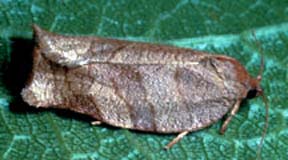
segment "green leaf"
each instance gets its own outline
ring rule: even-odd
[[[202,50],[209,52],[228,55],[237,59],[245,66],[251,75],[257,75],[259,68],[261,54],[265,55],[266,65],[263,76],[262,85],[269,100],[270,109],[269,116],[270,121],[267,135],[262,150],[261,159],[284,159],[288,157],[288,76],[287,72],[288,64],[288,5],[287,0],[281,0],[273,1],[269,0],[241,1],[184,0],[180,1],[172,0],[125,0],[114,1],[110,0],[94,1],[90,0],[80,1],[65,0],[61,1],[19,0],[0,0],[0,159],[97,159],[213,159],[255,159],[258,145],[264,125],[265,113],[265,106],[260,98],[247,101],[242,104],[238,113],[233,119],[225,135],[219,135],[220,121],[210,127],[196,132],[190,133],[170,150],[166,151],[161,148],[176,136],[146,133],[114,128],[106,125],[92,126],[88,123],[91,119],[71,112],[52,110],[35,109],[22,102],[19,94],[24,81],[31,68],[31,52],[33,45],[31,24],[35,23],[48,30],[59,33],[64,33],[72,35],[92,35],[155,43],[162,43]],[[251,35],[254,30],[262,48],[262,53],[259,52],[256,39]]]

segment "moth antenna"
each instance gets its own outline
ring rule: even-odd
[[[261,159],[261,152],[264,141],[267,133],[269,122],[269,106],[267,97],[264,94],[263,90],[259,90],[260,94],[265,105],[266,112],[265,117],[265,126],[264,126],[260,142],[258,146],[257,153],[257,159]],[[259,52],[261,55],[261,60],[260,65],[259,72],[257,76],[257,80],[258,80],[260,84],[260,82],[262,78],[264,67],[264,54],[263,54],[261,45],[259,41],[256,37],[255,31],[253,29],[252,34],[256,42],[257,47]]]
[[[257,47],[259,52],[261,55],[261,59],[259,73],[258,72],[257,78],[260,82],[261,81],[263,73],[264,67],[264,54],[263,54],[261,45],[259,41],[256,37],[255,31],[253,29],[252,34],[256,42]]]
[[[265,93],[263,91],[261,95],[263,101],[265,105],[266,110],[265,121],[265,126],[264,126],[260,142],[258,146],[257,155],[257,159],[261,159],[261,152],[264,140],[266,136],[268,128],[269,122],[269,106],[267,97],[263,94]]]

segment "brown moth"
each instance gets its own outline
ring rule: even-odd
[[[219,132],[224,133],[229,123],[238,110],[242,100],[246,98],[252,98],[263,94],[260,86],[261,76],[257,78],[251,77],[242,65],[235,59],[222,55],[213,55],[193,50],[162,45],[135,42],[95,37],[64,36],[48,32],[35,25],[33,26],[36,45],[34,51],[33,70],[26,86],[21,93],[23,98],[29,105],[38,107],[67,109],[93,117],[97,120],[95,124],[102,122],[113,126],[143,131],[162,133],[181,133],[165,147],[169,148],[189,132],[204,128],[216,122],[229,113]]]

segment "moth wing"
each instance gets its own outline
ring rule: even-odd
[[[196,55],[190,49],[191,55],[182,53],[177,49],[166,47],[160,48],[154,45],[149,48],[142,44],[134,46],[134,42],[130,47],[122,52],[125,54],[115,58],[119,63],[91,63],[91,51],[95,45],[90,44],[96,39],[86,39],[55,35],[34,27],[38,48],[34,52],[41,55],[39,59],[39,63],[33,66],[34,72],[32,84],[22,91],[22,95],[27,101],[32,100],[30,104],[37,106],[55,106],[64,107],[82,113],[90,115],[100,120],[115,126],[140,130],[166,133],[179,132],[189,130],[197,130],[211,124],[221,118],[230,110],[240,95],[241,91],[239,86],[240,84],[233,80],[233,71],[234,65],[218,61],[212,65],[213,56],[203,55]],[[136,53],[143,53],[143,48],[148,54],[144,56]],[[149,53],[152,57],[152,62],[145,59],[149,57]],[[185,59],[180,59],[183,54]],[[189,52],[186,50],[180,50],[183,52]],[[169,52],[176,54],[165,54]],[[164,50],[166,52],[157,53]],[[229,68],[229,72],[224,71]],[[48,62],[53,61],[55,64]]]
[[[233,82],[224,82],[218,79],[219,81],[215,80],[220,77],[202,66],[184,68],[177,66],[171,66],[140,66],[130,72],[138,72],[139,74],[138,78],[133,81],[129,80],[125,77],[118,79],[118,85],[124,97],[131,107],[133,127],[142,130],[149,130],[166,133],[177,132],[188,130],[196,130],[207,126],[222,118],[233,106],[237,99],[239,90],[233,87],[234,85],[226,85]],[[205,76],[210,76],[209,78]]]
[[[81,66],[93,63],[104,63],[108,61],[113,56],[114,52],[126,46],[128,42],[119,40],[111,39],[100,38],[94,37],[68,36],[51,33],[42,29],[36,25],[33,26],[34,32],[34,36],[41,53],[44,57],[48,59],[52,62],[56,64],[70,68],[81,67]]]
[[[239,96],[240,91],[237,87],[238,83],[232,80],[226,79],[220,75],[212,68],[201,62],[197,65],[190,66],[174,65],[125,65],[93,64],[89,65],[93,70],[93,76],[95,79],[92,85],[102,89],[100,92],[94,88],[90,90],[90,93],[95,93],[94,100],[98,102],[98,108],[101,113],[101,120],[112,125],[121,127],[147,131],[151,131],[165,133],[179,132],[189,130],[196,130],[207,126],[222,118],[233,106]]]
[[[47,58],[51,61],[61,66],[74,67],[77,65],[82,65],[78,63],[86,64],[85,63],[85,57],[81,56],[81,55],[86,54],[89,48],[90,44],[86,42],[83,38],[79,37],[80,38],[73,38],[73,36],[64,36],[51,33],[42,29],[36,25],[33,26],[34,32],[34,36],[37,43],[39,49],[41,49],[40,54],[43,54],[45,58]]]

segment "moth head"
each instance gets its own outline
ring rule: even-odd
[[[248,90],[246,98],[250,99],[260,96],[264,94],[264,91],[260,84],[261,82],[262,76],[258,75],[260,76],[257,76],[257,78],[251,80],[250,85],[251,85],[249,91]]]
[[[265,63],[264,65],[264,57],[262,53],[261,55],[261,59],[259,71],[258,76],[256,78],[252,78],[250,82],[251,88],[248,92],[247,94],[247,98],[252,98],[260,96],[263,96],[264,94],[263,88],[260,85],[262,78],[264,67]],[[258,43],[258,47],[261,54],[261,48],[259,43]],[[254,31],[253,34],[253,35],[257,42],[258,42],[255,35]]]

